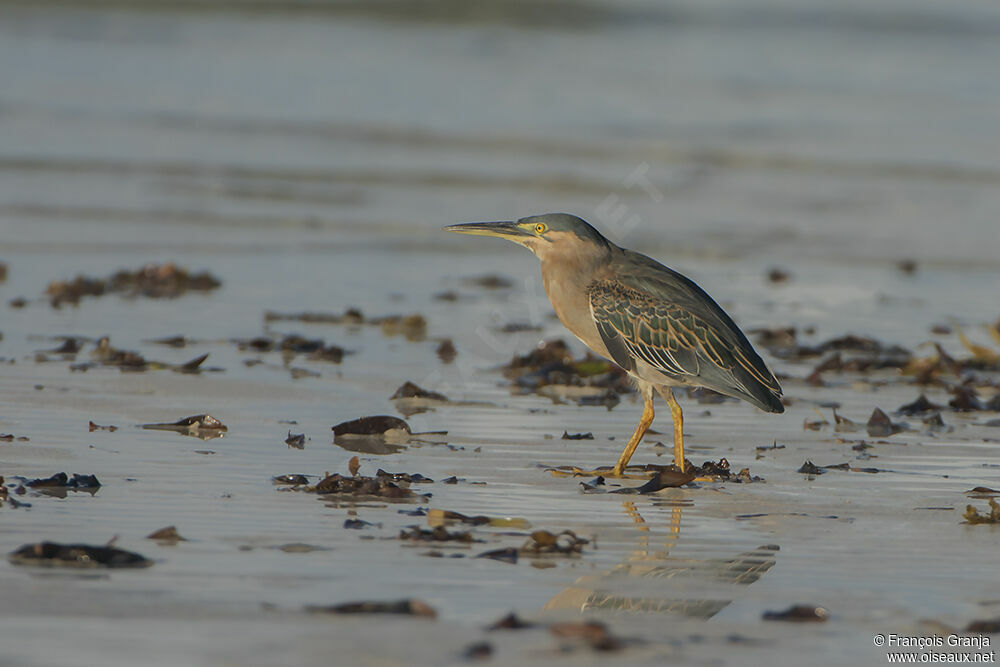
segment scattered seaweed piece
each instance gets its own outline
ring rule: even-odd
[[[360,461],[357,456],[353,456],[348,463],[348,471],[352,477],[357,476],[360,469]]]
[[[838,414],[836,408],[832,408],[832,414],[833,412],[835,426],[834,428],[835,432],[843,433],[844,432],[855,432],[861,429],[861,426],[849,419]]]
[[[192,342],[183,335],[172,336],[149,340],[148,342],[174,348],[183,348]]]
[[[984,496],[982,497],[991,496],[1000,496],[1000,491],[989,487],[978,486],[965,492],[967,495]]]
[[[508,547],[506,548],[498,549],[485,552],[479,554],[474,558],[484,558],[508,563],[512,564],[516,564],[518,560],[519,550],[513,547]]]
[[[453,362],[457,356],[457,351],[451,339],[445,339],[440,343],[436,349],[436,353],[440,361],[445,364],[449,364]]]
[[[391,337],[401,335],[407,340],[413,342],[423,341],[426,337],[427,321],[421,314],[411,314],[403,316],[396,315],[385,317],[370,321],[371,324],[378,324],[384,336]]]
[[[390,398],[392,400],[411,398],[419,398],[445,402],[449,400],[445,395],[424,389],[413,383],[407,380],[403,385],[402,384]]]
[[[829,614],[828,610],[822,607],[807,605],[793,605],[787,609],[780,611],[764,611],[762,615],[762,620],[773,621],[796,622],[827,622]]]
[[[390,398],[400,413],[407,417],[427,411],[441,405],[447,404],[449,400],[446,396],[440,393],[424,389],[408,380],[401,386],[396,391]]]
[[[562,440],[594,440],[593,432],[577,433],[571,434],[566,431],[565,430],[561,437]]]
[[[9,554],[8,559],[12,564],[19,565],[88,568],[100,567],[115,568],[140,568],[152,566],[153,562],[140,554],[109,546],[96,546],[81,544],[61,544],[47,541],[22,546]]]
[[[580,622],[555,623],[549,626],[549,632],[561,640],[569,640],[577,643],[581,643],[595,651],[606,652],[618,651],[624,647],[623,641],[612,634],[604,623],[596,621],[584,621]]]
[[[357,530],[369,528],[382,528],[382,523],[374,523],[355,518],[349,518],[344,521],[343,528],[346,529],[352,529]]]
[[[390,440],[408,441],[412,432],[407,422],[394,416],[375,415],[342,422],[332,427],[335,438],[347,436],[379,437]]]
[[[582,552],[584,545],[589,544],[590,540],[579,537],[572,530],[564,530],[557,534],[543,530],[539,530],[532,533],[520,549],[521,555],[541,555],[546,554],[565,555],[577,555]]]
[[[820,475],[826,472],[823,468],[817,466],[810,461],[808,459],[796,472],[809,475]]]
[[[950,400],[948,405],[956,412],[962,412],[981,411],[986,408],[979,399],[976,389],[970,384],[963,384],[954,386],[951,390],[954,397]]]
[[[208,414],[202,414],[184,418],[172,423],[154,423],[144,424],[140,427],[147,430],[164,430],[173,431],[185,435],[199,438],[205,440],[222,437],[228,431],[228,427],[216,418]]]
[[[522,393],[533,392],[547,396],[557,402],[570,400],[582,405],[594,405],[612,407],[619,402],[619,394],[630,393],[634,391],[625,372],[616,365],[589,354],[576,360],[562,338],[542,342],[526,355],[515,355],[502,370],[505,377],[512,381],[515,388]]]
[[[996,634],[1000,633],[1000,617],[997,618],[971,621],[965,628],[965,632],[969,633],[988,634]]]
[[[990,510],[989,514],[981,514],[971,505],[967,505],[964,515],[965,522],[972,525],[985,524],[996,524],[1000,523],[1000,505],[993,497],[988,499]]]
[[[118,427],[113,425],[99,425],[92,421],[89,421],[89,432],[93,432],[99,430],[114,432],[118,430]]]
[[[123,371],[144,371],[149,369],[150,363],[141,355],[135,352],[119,349],[112,346],[108,336],[103,336],[97,342],[95,348],[90,354],[95,364],[102,366],[109,366],[116,367]],[[69,366],[71,370],[85,370],[94,364],[77,364]]]
[[[685,471],[681,472],[672,466],[657,471],[653,477],[641,486],[635,487],[625,487],[611,491],[610,493],[625,494],[648,494],[657,492],[664,488],[676,488],[694,481],[699,475],[698,469],[692,466],[686,466]]]
[[[406,486],[408,482],[401,480],[394,480],[389,476],[383,476],[369,477],[360,475],[347,477],[334,473],[325,477],[314,486],[309,486],[304,490],[327,496],[341,496],[347,498],[356,498],[375,497],[385,499],[412,500],[420,497]]]
[[[437,614],[432,607],[417,599],[405,599],[403,600],[387,602],[383,601],[359,601],[327,606],[311,605],[305,607],[306,611],[312,613],[321,613],[347,615],[364,614],[383,614],[406,615],[429,618],[435,618]]]
[[[455,523],[459,523],[476,526],[487,525],[493,527],[517,528],[524,529],[530,527],[530,523],[523,518],[509,517],[491,517],[482,515],[472,516],[449,510],[432,509],[427,512],[427,523],[432,526],[441,526]]]
[[[173,370],[177,372],[191,374],[196,374],[203,371],[202,365],[209,355],[209,353],[205,353],[194,358],[182,364],[173,367]]]
[[[91,490],[100,488],[101,484],[95,475],[82,475],[75,473],[70,477],[64,472],[60,472],[55,474],[48,478],[40,478],[27,481],[23,484],[27,487],[39,489],[42,488],[57,488],[87,490]]]
[[[455,532],[449,531],[442,524],[433,528],[427,529],[415,526],[400,531],[398,539],[406,541],[431,542],[457,542],[467,544],[484,541],[473,537],[470,531],[459,531]]]
[[[778,267],[771,267],[766,274],[767,281],[772,284],[779,284],[784,283],[790,280],[791,276],[785,269]]]
[[[169,543],[175,543],[181,541],[187,541],[186,538],[182,537],[177,530],[176,526],[170,525],[155,531],[146,536],[147,539],[155,540],[160,542]]]
[[[464,660],[474,661],[489,660],[492,656],[494,652],[492,644],[486,641],[477,641],[466,646],[461,655]]]
[[[113,292],[125,297],[176,298],[190,291],[207,292],[221,287],[221,281],[207,272],[192,273],[169,262],[163,264],[149,264],[135,271],[121,270],[107,278],[93,278],[80,275],[69,281],[54,281],[47,286],[45,294],[53,308],[58,308],[65,304],[77,305],[85,297],[99,297]]]
[[[272,477],[272,482],[275,484],[282,485],[301,486],[310,484],[307,476],[302,474],[286,474]]]
[[[932,403],[922,392],[915,401],[901,406],[896,410],[897,414],[909,416],[914,416],[929,412],[942,410],[944,406]]]
[[[289,448],[304,449],[305,442],[306,438],[304,433],[300,434],[291,434],[290,429],[284,442]]]
[[[513,611],[485,628],[488,632],[504,630],[516,630],[529,629],[537,627],[536,623],[521,620]]]
[[[506,277],[496,274],[486,274],[478,276],[468,277],[462,280],[463,284],[492,290],[505,289],[513,287],[513,281]]]
[[[907,429],[907,425],[899,423],[893,423],[885,412],[876,407],[866,425],[867,433],[872,437],[888,437]]]

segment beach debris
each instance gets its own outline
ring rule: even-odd
[[[994,498],[990,497],[988,500],[990,510],[989,514],[980,514],[975,507],[971,505],[967,505],[964,515],[965,522],[972,525],[983,524],[1000,524],[1000,506]]]
[[[412,499],[417,495],[408,488],[397,484],[385,478],[375,478],[363,476],[346,477],[335,473],[325,477],[312,487],[305,489],[322,495],[356,497],[376,497],[390,499]]]
[[[900,423],[893,423],[885,412],[876,407],[873,412],[866,426],[868,435],[872,437],[887,437],[905,430],[908,425]]]
[[[514,547],[508,547],[489,551],[478,554],[475,558],[482,558],[501,561],[512,564],[516,564],[518,560],[519,550]]]
[[[492,290],[512,288],[514,284],[512,280],[504,276],[497,274],[486,274],[482,275],[463,278],[462,283],[468,285]]]
[[[995,489],[983,486],[978,486],[965,492],[968,495],[980,497],[1000,496],[1000,490]]]
[[[947,425],[944,421],[940,413],[934,413],[922,419],[922,423],[926,426],[926,431],[930,433],[939,432],[949,432],[953,430],[951,426]]]
[[[383,334],[387,337],[393,337],[401,335],[407,340],[412,342],[423,341],[426,337],[427,320],[419,313],[402,316],[396,315],[371,320],[370,323],[379,325]]]
[[[548,397],[556,402],[574,401],[581,405],[597,405],[611,408],[619,402],[618,394],[629,393],[634,391],[624,370],[612,363],[588,353],[582,358],[574,358],[567,344],[561,338],[542,342],[526,355],[515,355],[509,363],[502,368],[503,375],[512,381],[516,391],[523,393],[534,392]]]
[[[942,410],[944,406],[933,403],[927,398],[925,394],[921,393],[915,401],[901,406],[896,410],[897,414],[912,416],[920,415],[927,412],[938,411]]]
[[[953,386],[950,390],[954,397],[949,401],[948,405],[956,412],[966,412],[987,410],[987,408],[980,400],[976,389],[969,383]]]
[[[476,526],[484,526],[526,529],[530,527],[530,523],[523,518],[509,517],[491,517],[482,515],[470,516],[454,511],[438,509],[430,509],[427,513],[427,523],[431,526],[440,526],[458,523]]]
[[[228,427],[216,418],[208,414],[201,414],[180,419],[175,422],[142,424],[141,428],[148,430],[164,430],[173,431],[185,435],[199,438],[205,440],[222,437],[228,431]]]
[[[40,351],[39,355],[59,355],[63,357],[73,357],[81,351],[83,342],[82,338],[69,336],[64,338],[62,344],[55,348]]]
[[[997,618],[971,621],[965,628],[965,633],[990,634],[996,634],[1000,633],[1000,617]]]
[[[174,543],[187,540],[178,533],[176,526],[170,525],[152,532],[146,538],[160,542],[167,543]]]
[[[562,440],[593,440],[594,437],[592,432],[570,434],[565,430],[561,437]]]
[[[170,368],[176,372],[191,374],[198,374],[205,370],[202,365],[209,355],[209,353],[205,353],[194,358],[182,364]],[[211,369],[214,370],[222,370],[220,369]]]
[[[794,605],[782,611],[764,611],[762,615],[762,620],[773,621],[798,622],[827,622],[829,614],[827,609],[819,606],[805,605]]]
[[[486,641],[476,641],[465,647],[462,652],[462,658],[466,660],[472,661],[489,660],[492,656],[494,652],[492,644]]]
[[[147,341],[150,343],[176,348],[181,348],[185,347],[192,342],[189,339],[182,335],[177,335],[155,339]]]
[[[14,434],[9,433],[0,434],[0,442],[14,442],[12,441],[26,442],[30,440],[28,436],[17,436]]]
[[[390,398],[400,413],[407,417],[424,412],[449,403],[449,399],[444,395],[440,393],[424,389],[408,380],[401,386],[396,391]]]
[[[781,284],[789,281],[791,277],[790,273],[784,269],[779,267],[771,267],[766,274],[767,281],[772,284]]]
[[[353,456],[348,463],[348,468],[349,472],[352,477],[357,475],[360,469],[360,461],[357,456]]]
[[[796,472],[809,475],[820,475],[825,473],[826,471],[820,467],[815,465],[808,459]]]
[[[272,483],[279,485],[301,486],[309,484],[309,479],[307,475],[299,474],[286,474],[272,477]]]
[[[89,432],[93,432],[99,430],[111,432],[114,432],[118,430],[118,427],[113,425],[99,425],[92,421],[89,421]]]
[[[839,415],[836,408],[832,408],[832,411],[834,419],[834,432],[843,433],[855,432],[860,430],[861,426],[855,422],[843,416]]]
[[[383,334],[390,337],[402,334],[408,341],[422,341],[426,336],[427,322],[423,315],[418,314],[400,315],[393,315],[375,318],[366,318],[360,310],[355,308],[349,308],[342,313],[305,312],[299,313],[280,313],[272,311],[265,312],[264,316],[265,322],[284,321],[297,321],[305,323],[355,326],[368,325],[381,327]]]
[[[190,291],[207,292],[221,287],[221,281],[207,272],[192,273],[169,262],[163,264],[148,264],[135,271],[121,270],[107,278],[93,278],[80,275],[69,281],[54,281],[47,286],[45,294],[52,306],[58,308],[65,304],[78,305],[82,298],[89,296],[96,297],[112,293],[131,298],[140,296],[150,298],[176,298]]]
[[[406,599],[395,601],[364,601],[343,603],[329,606],[310,605],[305,607],[306,612],[344,615],[367,614],[382,614],[405,615],[429,618],[435,618],[437,614],[432,607],[417,599]]]
[[[440,361],[445,364],[449,364],[453,362],[457,356],[457,351],[451,339],[445,339],[440,343],[436,349],[436,353]]]
[[[513,611],[485,628],[486,631],[515,630],[529,629],[537,627],[536,623],[525,621],[519,618]]]
[[[549,626],[549,632],[560,640],[569,641],[575,644],[582,644],[594,651],[607,652],[616,651],[622,649],[624,645],[623,641],[612,634],[604,623],[596,621],[583,621],[579,622],[556,623]]]
[[[455,532],[449,531],[442,524],[433,528],[427,529],[416,526],[412,526],[406,529],[401,530],[397,538],[406,541],[431,542],[456,542],[465,543],[484,542],[484,540],[474,538],[470,531],[459,531]]]
[[[20,565],[86,568],[102,567],[113,568],[139,568],[152,566],[153,562],[140,554],[109,546],[95,546],[83,544],[62,544],[45,541],[37,543],[24,545],[9,554],[8,559],[12,564]]]
[[[75,473],[70,477],[64,471],[53,475],[47,478],[41,478],[30,480],[23,483],[26,487],[38,489],[51,488],[55,488],[81,490],[95,490],[101,487],[101,483],[98,480],[95,475],[82,475]]]
[[[626,494],[645,494],[654,493],[664,488],[673,488],[682,486],[693,481],[698,475],[697,468],[686,465],[684,473],[671,466],[657,471],[652,478],[642,485],[637,487],[625,487],[611,491],[609,493]]]
[[[284,442],[289,448],[304,449],[305,442],[306,438],[304,433],[300,434],[292,434],[290,429]]]
[[[102,366],[110,366],[117,367],[123,371],[143,371],[148,370],[150,364],[143,356],[137,353],[116,348],[111,345],[109,336],[103,336],[98,340],[94,349],[91,353],[93,363],[89,364],[85,363],[71,365],[69,369],[84,371],[96,364]]]
[[[412,432],[408,423],[398,417],[383,415],[375,415],[342,422],[332,427],[335,439],[352,436],[371,437],[377,437],[392,441],[405,442],[409,440]]]
[[[434,481],[418,473],[390,473],[379,469],[374,477],[370,477],[357,474],[359,465],[352,460],[349,466],[352,472],[350,477],[328,473],[314,486],[306,486],[303,490],[329,497],[361,498],[374,497],[385,499],[400,499],[404,500],[425,499],[430,496],[417,494],[409,488],[412,483],[431,483]],[[306,476],[292,476],[291,482],[295,486],[301,486],[301,478]],[[276,477],[275,483],[282,484]]]
[[[579,537],[572,530],[564,530],[558,534],[543,530],[538,530],[531,533],[528,539],[520,548],[521,555],[562,555],[567,556],[581,554],[584,545],[590,544],[590,540]]]
[[[374,523],[355,518],[349,518],[344,521],[343,528],[346,529],[353,529],[357,530],[369,528],[382,528],[382,523]]]

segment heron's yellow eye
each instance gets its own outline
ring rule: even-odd
[[[534,231],[538,234],[544,234],[548,229],[546,225],[542,223],[539,223],[535,225]]]

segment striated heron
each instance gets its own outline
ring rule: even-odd
[[[644,401],[643,416],[609,475],[621,477],[632,455],[654,419],[653,396],[654,389],[667,401],[673,418],[674,464],[684,472],[683,413],[673,394],[672,387],[704,387],[748,402],[767,412],[782,413],[781,386],[735,323],[706,292],[691,280],[648,257],[613,244],[583,219],[567,214],[547,214],[503,222],[464,223],[445,227],[445,231],[503,238],[527,247],[540,259],[545,290],[560,321],[591,350],[621,366],[635,381]]]

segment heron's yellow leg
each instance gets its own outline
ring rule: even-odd
[[[681,472],[684,472],[685,466],[685,461],[683,443],[683,416],[681,407],[677,402],[670,388],[664,388],[659,391],[667,402],[670,408],[673,422],[674,458],[675,464]]]
[[[652,424],[654,417],[652,394],[651,389],[644,395],[644,409],[638,425],[635,431],[628,441],[610,475],[616,477],[622,476],[629,461],[638,445]]]

